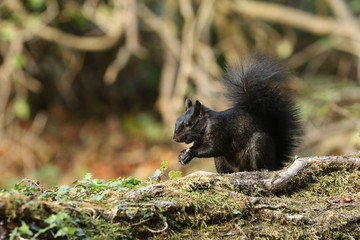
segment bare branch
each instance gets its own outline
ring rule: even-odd
[[[278,4],[268,3],[256,1],[246,1],[238,0],[236,1],[226,1],[226,4],[228,4],[228,8],[241,14],[264,20],[302,29],[309,32],[316,34],[323,35],[336,34],[341,36],[346,37],[352,38],[354,34],[353,27],[345,25],[342,21],[337,21],[332,18],[328,17],[322,17],[289,7],[283,6]]]

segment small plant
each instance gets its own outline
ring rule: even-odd
[[[29,237],[33,236],[33,234],[29,227],[28,226],[25,222],[21,220],[21,225],[20,227],[16,227],[12,232],[9,239],[12,240],[16,237],[20,238],[20,237],[24,236]]]
[[[176,179],[182,177],[182,173],[181,171],[177,171],[171,170],[168,174],[170,179]]]
[[[42,189],[38,182],[30,179],[24,178],[18,183],[14,185],[13,191],[21,193],[27,196],[31,195],[40,191],[41,193]],[[29,183],[26,185],[24,185],[24,183]]]
[[[160,168],[155,170],[155,171],[151,177],[148,178],[153,181],[160,182],[162,179],[164,172],[168,167],[168,163],[167,161],[163,161]]]
[[[154,173],[150,178],[150,180],[158,182],[161,181],[165,171],[166,171],[168,167],[168,163],[167,161],[163,161],[161,164],[161,167],[154,172]],[[168,174],[169,178],[172,179],[176,179],[182,176],[182,175],[181,171],[177,171],[171,170]]]
[[[64,185],[50,189],[45,189],[36,181],[25,178],[14,185],[13,189],[8,191],[4,189],[0,190],[0,196],[2,197],[20,194],[28,196],[32,199],[36,198],[43,201],[67,201],[76,200],[99,201],[104,200],[109,192],[118,190],[135,189],[141,187],[144,183],[140,180],[134,177],[112,179],[108,180],[95,179],[91,173],[87,173],[83,179],[74,181],[72,186]],[[73,219],[67,212],[58,212],[47,217],[44,221],[46,227],[41,228],[44,224],[37,225],[33,222],[26,222],[26,219],[19,219],[19,226],[14,227],[8,239],[36,239],[51,236],[54,238],[83,239],[88,239],[79,225],[79,219]],[[168,225],[166,216],[164,214],[164,209],[155,203],[146,204],[143,206],[139,205],[139,201],[133,203],[128,201],[127,205],[131,207],[122,209],[132,219],[140,209],[145,212],[143,221],[158,220],[164,225],[162,231],[167,229]],[[157,182],[161,181],[168,167],[168,162],[164,161],[150,179]],[[175,179],[181,177],[181,172],[172,170],[168,174],[169,179]],[[131,211],[135,208],[135,212]],[[30,202],[35,203],[35,201]]]
[[[58,212],[60,213],[50,215],[45,221],[45,222],[50,225],[45,228],[39,230],[34,236],[36,239],[39,235],[57,227],[60,227],[54,236],[55,238],[57,237],[69,235],[73,235],[75,233],[76,229],[77,228],[71,227],[68,226],[71,225],[73,220],[67,213],[63,212]]]
[[[32,239],[37,239],[40,235],[52,230],[57,229],[56,233],[51,232],[54,238],[61,237],[70,237],[74,235],[81,239],[87,239],[82,229],[74,226],[77,226],[77,221],[72,218],[67,213],[63,212],[59,212],[56,214],[51,214],[48,218],[44,220],[48,225],[47,227],[38,230],[36,234],[32,232],[27,224],[23,221],[21,221],[21,226],[14,229],[10,235],[10,240],[15,239],[16,236],[20,239],[23,239],[23,237],[32,237]]]
[[[81,180],[77,180],[72,183],[76,186],[72,187],[65,185],[44,191],[39,184],[39,183],[33,180],[27,179],[23,179],[18,183],[14,185],[14,188],[9,191],[4,190],[4,189],[0,191],[0,196],[4,196],[11,195],[17,192],[23,194],[27,196],[32,195],[37,195],[40,199],[57,201],[61,200],[65,201],[66,200],[85,199],[90,198],[93,200],[98,201],[102,200],[108,191],[113,191],[121,189],[133,189],[142,186],[142,181],[134,177],[111,179],[107,181],[98,179],[93,179],[91,173],[87,173],[85,177]]]
[[[112,179],[107,181],[98,179],[92,179],[92,174],[87,173],[83,180],[77,180],[72,183],[77,185],[73,188],[67,189],[70,191],[75,191],[80,194],[80,198],[89,197],[93,199],[98,201],[102,199],[105,195],[107,190],[111,190],[128,189],[137,188],[141,186],[141,180],[138,179],[131,176],[125,179],[124,178]]]
[[[27,196],[32,195],[38,196],[40,199],[56,201],[62,200],[89,199],[89,198],[96,201],[102,200],[109,191],[133,189],[143,186],[142,181],[134,177],[111,179],[107,181],[99,179],[94,179],[92,173],[87,173],[82,180],[76,180],[72,183],[75,187],[71,187],[67,185],[63,185],[59,187],[55,187],[52,189],[48,189],[44,191],[38,182],[27,178],[23,179],[14,185],[14,188],[9,191],[3,189],[0,193],[0,196],[10,195],[16,192],[21,193]],[[150,180],[157,182],[161,181],[168,167],[168,161],[163,161],[160,168],[156,170],[150,178]],[[182,176],[182,172],[171,170],[168,174],[169,179],[176,179]]]

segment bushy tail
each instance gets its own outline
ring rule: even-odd
[[[300,136],[302,132],[298,110],[290,93],[286,91],[283,84],[289,80],[289,71],[271,57],[258,54],[253,54],[247,59],[242,61],[233,67],[227,67],[225,76],[223,79],[223,83],[227,91],[227,96],[234,105],[234,107],[241,108],[256,116],[263,122],[267,130],[275,141],[277,153],[277,165],[280,167],[284,161],[288,160],[294,148],[298,145]]]

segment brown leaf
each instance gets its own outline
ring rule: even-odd
[[[353,199],[349,198],[351,197],[346,196],[345,195],[341,201],[343,203],[349,203],[353,201]]]

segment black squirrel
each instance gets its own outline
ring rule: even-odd
[[[281,64],[271,57],[256,53],[232,67],[227,66],[225,75],[222,80],[226,90],[228,99],[233,103],[233,107],[224,111],[216,112],[206,107],[196,100],[194,104],[187,98],[185,102],[185,111],[176,121],[173,139],[177,142],[194,143],[191,147],[180,152],[178,159],[183,166],[188,163],[195,157],[214,157],[217,173],[229,173],[243,171],[250,171],[266,169],[270,170],[277,170],[282,167],[284,162],[288,161],[293,150],[298,144],[302,130],[300,122],[299,112],[291,95],[283,85],[289,80],[289,71]]]

